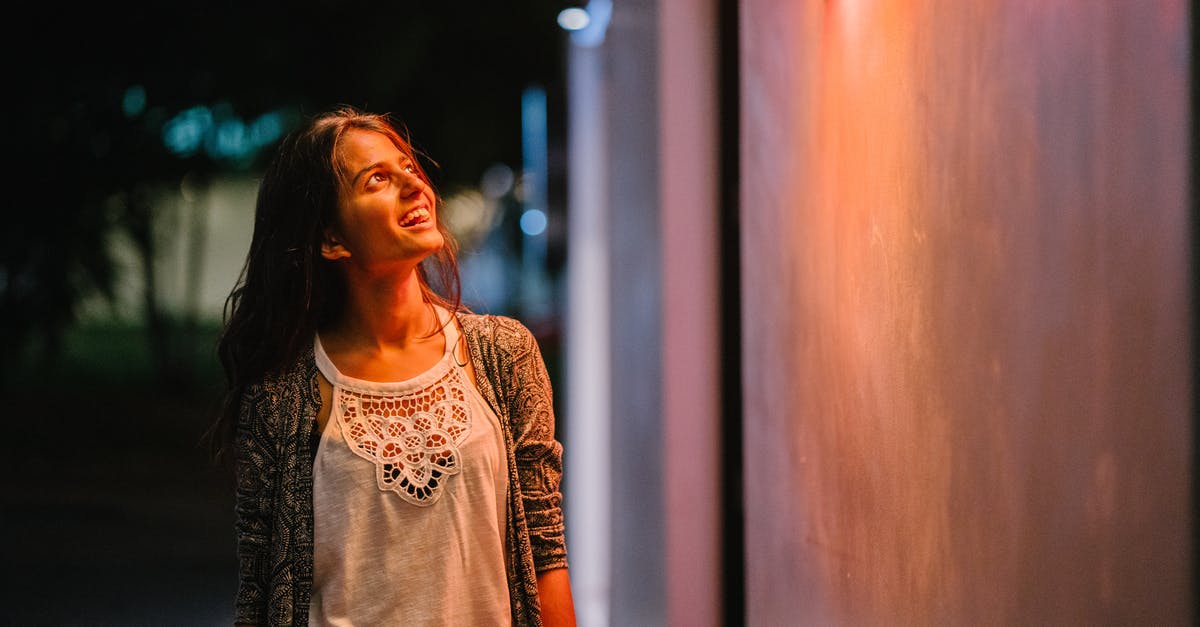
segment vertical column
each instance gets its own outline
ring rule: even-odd
[[[719,153],[717,115],[717,39],[714,0],[661,2],[659,20],[659,96],[660,180],[663,290],[662,307],[663,430],[665,491],[666,587],[668,624],[695,627],[719,625],[721,616],[719,500],[722,465],[719,455],[720,407],[720,342],[718,258]]]
[[[578,622],[581,627],[606,627],[609,623],[611,522],[610,505],[610,374],[608,226],[604,210],[607,205],[607,144],[602,50],[596,46],[603,39],[590,32],[583,37],[572,37],[568,52],[568,221],[566,279],[565,351],[566,391],[564,484],[569,560]]]
[[[612,390],[613,514],[612,625],[662,625],[666,623],[664,451],[662,392],[663,243],[660,216],[660,175],[658,59],[660,44],[658,28],[658,0],[623,0],[615,4],[605,47],[606,77],[609,93],[609,225],[611,310]]]

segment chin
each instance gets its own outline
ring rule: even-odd
[[[420,245],[423,252],[428,255],[435,254],[444,248],[445,244],[445,239],[441,232],[435,228],[430,230],[427,237],[421,237]]]

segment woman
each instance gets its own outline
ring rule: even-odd
[[[567,572],[560,490],[562,446],[555,440],[551,387],[536,340],[524,325],[508,317],[474,315],[461,306],[453,240],[438,216],[438,199],[411,146],[388,116],[343,107],[317,116],[284,140],[260,183],[252,242],[241,281],[229,297],[227,323],[217,348],[229,383],[218,431],[235,456],[237,532],[240,580],[236,603],[238,624],[470,625],[574,625],[574,611]]]

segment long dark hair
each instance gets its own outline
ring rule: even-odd
[[[224,371],[226,386],[218,417],[209,433],[210,447],[215,459],[226,461],[238,418],[240,399],[247,386],[287,367],[312,345],[314,333],[340,317],[346,289],[342,275],[320,255],[324,232],[336,219],[340,185],[345,173],[338,156],[338,144],[349,129],[373,130],[386,136],[417,165],[420,177],[433,187],[401,125],[388,113],[371,113],[349,106],[340,106],[312,117],[305,126],[284,137],[259,184],[251,245],[238,282],[226,300],[223,327],[216,350]],[[446,244],[420,264],[418,272],[424,299],[455,311],[463,310],[456,254],[458,245],[440,218],[437,222]]]

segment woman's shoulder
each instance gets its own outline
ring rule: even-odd
[[[312,346],[300,351],[300,354],[271,371],[265,374],[250,387],[265,391],[279,391],[291,388],[302,388],[308,385],[317,371],[314,350]]]
[[[522,333],[530,333],[529,329],[518,319],[510,316],[494,314],[484,314],[467,311],[457,313],[459,319],[463,326],[485,331],[501,330],[514,331]]]
[[[481,314],[470,312],[459,312],[458,317],[466,335],[500,352],[515,355],[537,346],[536,338],[530,329],[520,320],[511,316],[492,314]]]

